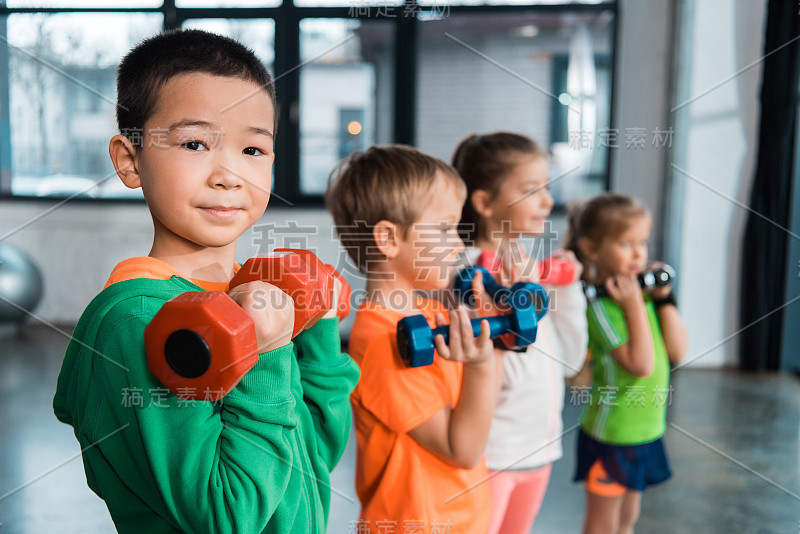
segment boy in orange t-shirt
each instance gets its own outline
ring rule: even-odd
[[[474,337],[464,308],[449,312],[449,346],[440,335],[435,341],[437,355],[431,366],[407,368],[396,349],[396,323],[405,316],[424,314],[432,328],[446,324],[444,304],[417,296],[417,291],[446,289],[463,246],[456,230],[467,191],[454,168],[409,146],[379,146],[352,155],[335,170],[326,196],[341,242],[367,279],[366,300],[359,309],[350,335],[349,352],[361,368],[361,380],[351,396],[357,439],[356,488],[362,507],[357,532],[403,532],[469,534],[484,534],[488,528],[490,505],[484,452],[501,377],[486,321],[482,323],[480,337]],[[474,286],[479,304],[489,303],[479,279]]]

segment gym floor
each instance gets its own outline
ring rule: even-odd
[[[747,374],[735,371],[682,369],[674,373],[666,444],[674,474],[671,480],[646,492],[637,531],[646,533],[799,532],[800,517],[800,380],[793,376],[774,374]],[[51,404],[61,360],[68,340],[69,328],[60,332],[44,327],[27,327],[16,336],[0,338],[0,452],[0,533],[106,533],[114,530],[105,506],[86,486],[79,449],[71,428],[56,421]],[[564,437],[565,457],[555,464],[550,486],[533,533],[571,533],[580,531],[583,511],[583,487],[571,483],[577,422],[582,408],[572,403],[569,389],[564,417],[566,433]],[[352,439],[331,481],[334,489],[328,533],[349,533],[359,510],[354,490],[354,444]]]

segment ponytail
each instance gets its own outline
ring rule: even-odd
[[[491,134],[479,135],[474,133],[468,136],[459,143],[452,157],[452,165],[459,173],[467,186],[467,199],[463,208],[459,232],[466,246],[472,246],[483,231],[482,219],[472,204],[472,196],[475,191],[481,190],[487,192],[492,199],[498,194],[504,181],[508,177],[522,155],[546,156],[544,152],[532,139],[520,134],[508,132],[496,132]]]

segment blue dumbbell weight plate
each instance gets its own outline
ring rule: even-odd
[[[397,344],[401,358],[409,367],[417,367],[429,365],[433,362],[434,349],[433,338],[428,322],[424,315],[417,315],[404,318],[397,323]]]

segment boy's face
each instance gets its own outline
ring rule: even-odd
[[[154,221],[155,231],[154,246],[171,245],[176,252],[182,248],[223,247],[231,244],[261,216],[267,205],[270,193],[273,161],[274,109],[270,97],[253,82],[230,77],[222,77],[199,73],[193,73],[174,77],[161,89],[155,113],[146,121],[142,147],[137,150],[136,159],[143,192]]]
[[[448,180],[439,175],[429,193],[419,203],[430,203],[408,230],[406,237],[400,240],[400,248],[395,266],[397,276],[416,289],[442,289],[448,287],[452,275],[452,271],[457,264],[459,254],[465,249],[457,231],[457,226],[460,220],[464,197]]]

